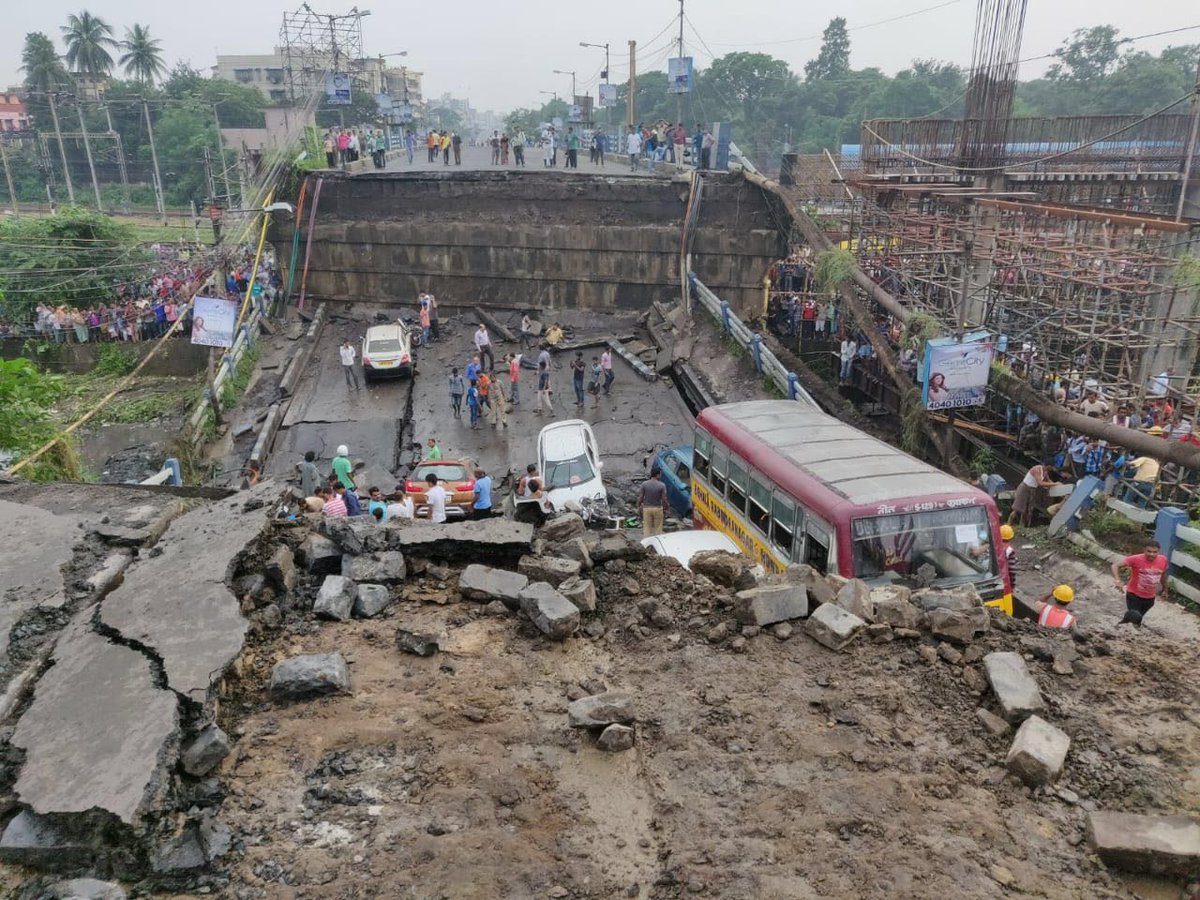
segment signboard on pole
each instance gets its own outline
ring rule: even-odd
[[[568,119],[570,122],[575,123],[581,122],[583,117],[582,108],[577,104],[572,104],[569,108]]]
[[[344,73],[328,73],[326,77],[326,104],[331,105],[351,105],[351,75]]]
[[[393,114],[395,121],[401,124],[407,124],[413,122],[413,106],[410,104],[400,104],[393,107]]]
[[[680,57],[668,59],[668,93],[673,94],[691,93],[693,84],[693,57]]]
[[[985,331],[966,336],[960,342],[952,337],[926,341],[923,370],[925,374],[922,397],[925,408],[931,411],[963,408],[982,405],[985,401],[991,363],[995,352],[995,343]]]
[[[618,101],[617,86],[613,84],[600,84],[598,88],[599,94],[599,104],[602,108],[606,108],[618,105]]]
[[[194,303],[192,317],[191,343],[204,346],[230,348],[233,343],[238,307],[237,301],[210,297],[196,297]]]

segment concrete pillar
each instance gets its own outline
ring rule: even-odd
[[[1155,523],[1155,539],[1160,545],[1161,550],[1170,564],[1171,554],[1178,543],[1177,528],[1181,525],[1187,526],[1189,520],[1186,512],[1180,509],[1172,507],[1166,507],[1159,510]],[[1174,565],[1168,567],[1168,572],[1173,571]]]

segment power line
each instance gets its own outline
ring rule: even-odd
[[[847,32],[858,31],[902,20],[957,4],[962,0],[947,0],[941,3],[884,19],[847,28]],[[817,34],[794,38],[771,41],[751,43],[745,42],[732,43],[726,42],[713,42],[716,46],[739,47],[762,47],[804,42],[823,39],[824,34]]]

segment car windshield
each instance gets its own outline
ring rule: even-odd
[[[469,481],[470,477],[465,467],[453,464],[444,464],[440,465],[430,465],[418,466],[409,480],[423,483],[429,474],[437,475],[439,482],[448,481],[454,482]]]
[[[370,342],[368,346],[368,354],[373,353],[379,353],[400,352],[402,348],[401,342],[397,339],[377,339]]]
[[[586,454],[581,454],[573,458],[562,460],[546,460],[544,476],[546,490],[571,487],[587,482],[595,478],[595,471]]]
[[[852,521],[854,574],[863,579],[880,578],[901,581],[922,581],[924,576],[945,583],[975,581],[997,577],[997,567],[989,536],[990,528],[985,507],[974,506],[956,509],[861,518]]]

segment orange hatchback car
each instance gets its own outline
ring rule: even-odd
[[[416,517],[428,517],[429,511],[426,503],[427,477],[431,473],[437,475],[439,482],[449,493],[446,510],[448,519],[467,517],[474,501],[474,463],[468,459],[443,459],[439,460],[424,460],[417,465],[405,483],[405,494],[413,503]]]

